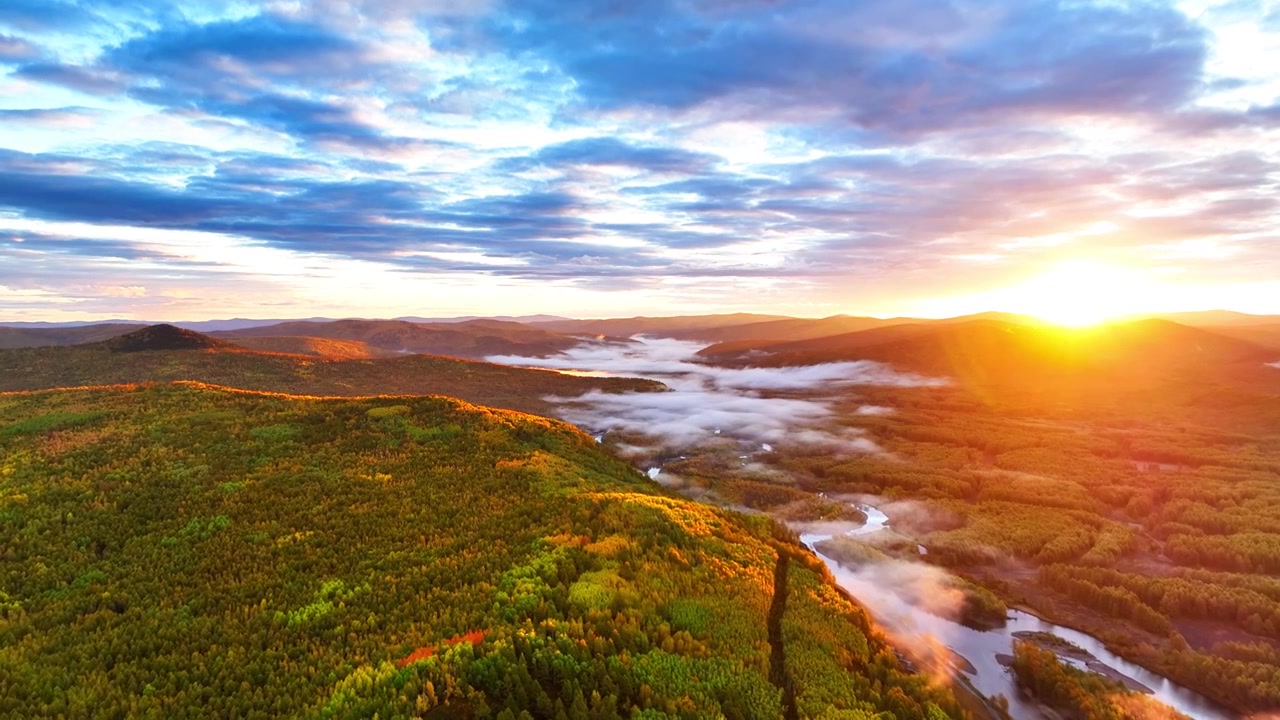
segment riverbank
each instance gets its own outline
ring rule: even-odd
[[[970,684],[975,692],[989,699],[1002,694],[1008,701],[1011,715],[1021,718],[1042,716],[1033,703],[1022,697],[1000,657],[1012,655],[1013,644],[1020,636],[1057,637],[1054,651],[1071,646],[1074,650],[1062,656],[1065,660],[1076,654],[1087,654],[1092,660],[1091,670],[1135,689],[1149,690],[1154,698],[1193,718],[1208,720],[1228,720],[1237,716],[1235,712],[1153,670],[1130,661],[1110,649],[1103,640],[1084,631],[1055,623],[1025,609],[1011,609],[1005,627],[982,631],[971,628],[914,605],[911,598],[918,586],[900,594],[894,588],[911,568],[896,567],[890,572],[867,567],[853,569],[824,554],[818,547],[832,536],[808,533],[799,538],[827,567],[834,580],[860,602],[896,641],[896,646],[918,654],[929,653],[923,666],[934,669],[953,668],[951,676]],[[857,506],[876,522],[874,531],[865,526],[846,533],[846,537],[871,534],[891,524],[887,514],[866,503]],[[917,562],[918,574],[910,581],[919,583],[945,570]],[[950,656],[966,657],[971,668],[954,668]],[[945,647],[946,655],[939,655],[939,646]]]

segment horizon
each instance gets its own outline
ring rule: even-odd
[[[849,313],[815,316],[742,311],[721,313],[693,313],[664,315],[574,316],[545,313],[443,316],[403,315],[399,316],[340,316],[273,317],[253,316],[187,318],[139,318],[109,317],[92,320],[36,321],[0,319],[0,327],[18,327],[32,325],[61,325],[136,324],[140,326],[171,325],[176,326],[247,322],[265,326],[276,323],[299,322],[326,323],[344,321],[434,323],[463,322],[473,320],[496,320],[522,323],[623,320],[644,318],[665,319],[692,317],[718,318],[745,315],[760,316],[765,323],[772,319],[819,320],[837,318],[861,318],[885,321],[901,321],[905,324],[915,321],[937,322],[952,320],[975,320],[994,315],[1034,321],[1045,326],[1066,330],[1085,330],[1095,327],[1157,319],[1178,322],[1189,316],[1227,316],[1257,319],[1261,324],[1280,319],[1280,315],[1249,313],[1215,308],[1210,310],[1162,313],[1145,313],[1111,316],[1091,322],[1075,323],[1056,322],[1040,316],[992,310],[960,315],[929,316],[883,316]]]
[[[479,3],[456,11],[433,3],[328,2],[221,4],[164,2],[135,7],[68,1],[0,9],[0,320],[57,322],[136,318],[503,315],[527,306],[551,315],[612,317],[753,312],[794,316],[949,317],[990,311],[1028,314],[1064,325],[1085,325],[1120,316],[1218,310],[1280,315],[1280,196],[1280,73],[1280,9],[1262,0],[1181,0],[1177,2],[874,2],[854,7],[826,0],[775,3],[661,2],[602,10],[587,3]]]

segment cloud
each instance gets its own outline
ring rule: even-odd
[[[16,258],[25,255],[28,259],[37,256],[74,256],[102,259],[141,260],[155,257],[155,252],[150,252],[136,244],[111,240],[78,238],[25,232],[9,234],[0,233],[0,255],[12,255]]]
[[[0,62],[14,63],[34,60],[40,55],[40,51],[36,45],[22,38],[0,33]]]
[[[195,222],[233,209],[236,201],[175,191],[145,183],[102,177],[12,171],[0,166],[0,205],[23,210],[28,216],[93,221],[153,223],[180,223]]]
[[[954,623],[964,605],[964,592],[958,589],[955,578],[944,570],[923,563],[892,559],[849,567],[835,562],[823,554],[823,545],[830,535],[801,535],[803,539],[826,561],[837,584],[869,609],[878,624],[900,645],[909,649],[913,658],[924,661],[924,670],[935,677],[950,678],[955,672],[951,651],[948,647],[964,629]]]
[[[652,172],[675,173],[693,173],[709,170],[719,160],[714,155],[689,151],[677,148],[651,145],[634,145],[615,138],[597,137],[577,140],[546,146],[526,157],[511,158],[499,164],[498,167],[516,170],[527,170],[540,167],[603,166],[629,167]]]
[[[76,107],[64,107],[60,108],[16,109],[0,109],[0,123],[17,124],[36,124],[46,127],[86,127],[90,125],[97,113],[90,108]]]
[[[671,390],[654,393],[592,393],[576,398],[559,400],[563,417],[591,432],[617,431],[627,438],[648,438],[650,455],[687,451],[710,442],[745,443],[753,454],[765,445],[794,452],[877,453],[881,449],[858,429],[840,426],[830,404],[831,390],[866,385],[910,387],[938,385],[941,380],[896,372],[886,366],[871,362],[848,362],[781,368],[722,368],[694,362],[701,343],[645,337],[632,344],[584,344],[553,357],[535,359],[499,356],[486,358],[492,362],[558,369],[592,370],[622,376],[646,377],[664,382]],[[786,397],[786,393],[804,393],[803,397]]]
[[[106,58],[109,63],[124,69],[177,78],[189,78],[228,62],[254,68],[276,76],[307,74],[314,63],[326,64],[347,56],[359,46],[350,38],[319,26],[268,15],[258,15],[239,20],[172,27],[131,40],[112,50]]]
[[[1236,285],[1276,262],[1278,105],[1272,79],[1251,69],[1280,63],[1275,12],[1257,3],[1216,4],[1197,15],[1171,4],[1132,1],[826,0],[652,0],[644,2],[316,2],[218,5],[14,0],[0,8],[0,83],[12,101],[0,113],[4,212],[19,219],[135,226],[235,236],[283,251],[377,263],[386,278],[419,277],[425,293],[442,273],[473,284],[508,282],[563,310],[566,290],[676,310],[694,304],[723,311],[769,302],[785,313],[912,313],[904,298],[1003,282],[1073,255],[1210,277],[1216,285]],[[1189,266],[1186,247],[1221,249]]]
[[[855,7],[835,1],[796,3],[648,2],[608,8],[593,4],[566,4],[548,0],[508,7],[509,15],[487,24],[494,41],[552,62],[575,79],[582,104],[607,111],[645,105],[683,112],[714,104],[723,112],[793,121],[814,114],[891,134],[934,130],[1012,113],[1152,113],[1182,106],[1196,87],[1208,40],[1201,29],[1174,9],[1159,4],[1038,2],[993,6],[987,3],[932,0],[862,3]]]
[[[24,30],[48,28],[57,26],[76,25],[86,21],[92,15],[74,3],[57,0],[8,0],[0,9],[0,24],[6,24]]]
[[[125,80],[114,71],[52,62],[24,64],[13,73],[15,77],[58,85],[92,95],[109,95],[121,92],[127,87]]]

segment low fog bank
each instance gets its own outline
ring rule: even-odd
[[[730,368],[705,365],[694,360],[703,343],[643,337],[630,345],[583,344],[555,357],[539,358],[496,356],[486,358],[492,362],[565,371],[603,373],[656,380],[668,385],[670,392],[612,394],[597,391],[573,398],[548,398],[560,405],[563,418],[594,434],[612,431],[629,438],[646,438],[644,445],[621,449],[635,456],[684,452],[718,439],[735,441],[763,454],[783,445],[790,450],[832,453],[877,453],[881,449],[859,429],[837,425],[830,399],[819,397],[782,397],[783,393],[818,393],[859,386],[927,387],[943,384],[943,380],[898,372],[885,365],[865,360],[778,368]],[[893,409],[869,405],[857,411],[863,415],[882,415]]]
[[[827,564],[838,584],[871,612],[880,626],[901,646],[909,649],[912,656],[925,664],[928,673],[947,678],[969,662],[948,648],[957,646],[958,635],[971,633],[964,625],[972,612],[972,591],[963,580],[945,570],[914,557],[922,549],[911,536],[896,531],[894,527],[910,527],[912,534],[932,526],[946,526],[952,519],[934,513],[922,503],[859,495],[855,496],[833,496],[828,499],[850,503],[868,514],[867,524],[836,522],[804,522],[788,524],[804,543]]]

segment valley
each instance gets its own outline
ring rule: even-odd
[[[814,339],[820,353],[795,349],[807,321],[734,317],[722,328],[714,317],[573,324],[576,340],[548,354],[491,354],[483,361],[427,355],[370,353],[364,340],[264,334],[259,348],[170,326],[153,326],[92,343],[0,350],[3,553],[17,563],[6,584],[5,637],[16,648],[3,680],[19,703],[97,703],[180,716],[217,695],[249,717],[283,710],[336,717],[445,708],[463,718],[523,709],[606,717],[622,706],[682,717],[820,717],[833,710],[887,711],[898,717],[1145,717],[1163,703],[1192,718],[1232,718],[1280,706],[1280,591],[1272,577],[1280,561],[1280,444],[1274,352],[1235,337],[1160,321],[1072,334],[1004,318],[889,325]],[[74,689],[75,660],[55,649],[73,643],[133,648],[140,633],[156,636],[164,665],[136,653],[118,656],[126,681],[95,680],[92,691]],[[254,663],[233,671],[156,628],[176,622],[220,655],[292,658],[278,686]],[[724,350],[713,339],[765,332],[778,327],[786,340]],[[653,332],[622,340],[602,331],[639,327]],[[167,567],[165,584],[147,579],[143,567]],[[577,685],[550,670],[572,661]],[[570,425],[483,406],[558,416]]]
[[[941,351],[885,366],[876,353],[827,355],[828,363],[773,362],[758,354],[749,362],[712,363],[689,342],[654,339],[616,352],[578,351],[525,364],[646,377],[669,384],[678,397],[586,397],[564,403],[562,414],[644,468],[658,481],[704,502],[772,515],[804,533],[808,520],[843,519],[831,499],[846,497],[887,509],[893,530],[857,537],[870,548],[854,553],[851,567],[824,555],[833,573],[889,628],[896,624],[875,609],[919,605],[919,586],[902,596],[894,583],[937,582],[936,572],[979,584],[1013,607],[1000,645],[981,639],[986,672],[949,670],[1009,699],[1017,717],[1033,715],[994,656],[1010,653],[1010,632],[1049,627],[1035,615],[1059,624],[1054,633],[1087,641],[1164,700],[1194,717],[1222,717],[1280,705],[1276,591],[1270,576],[1280,539],[1276,412],[1280,378],[1264,361],[1275,353],[1224,341],[1210,366],[1166,345],[1164,358],[1148,348],[1192,336],[1195,353],[1206,351],[1197,331],[1175,329],[1171,340],[1149,325],[1106,332],[1103,355],[1081,342],[1088,368],[1071,368],[1039,399],[1027,386],[1030,368],[1043,383],[1049,372],[1013,355],[939,341]],[[941,643],[990,635],[916,614],[907,635],[931,635]],[[935,376],[902,374],[892,368],[944,369],[932,358],[949,358],[967,370],[985,360],[984,371]],[[1019,365],[1023,373],[988,373],[991,358]],[[1119,385],[1119,372],[1143,380],[1135,387]],[[1145,357],[1164,366],[1139,370],[1132,364]],[[1193,398],[1182,393],[1192,377],[1199,392]],[[868,567],[877,582],[858,581]],[[1093,394],[1111,385],[1109,398]]]

